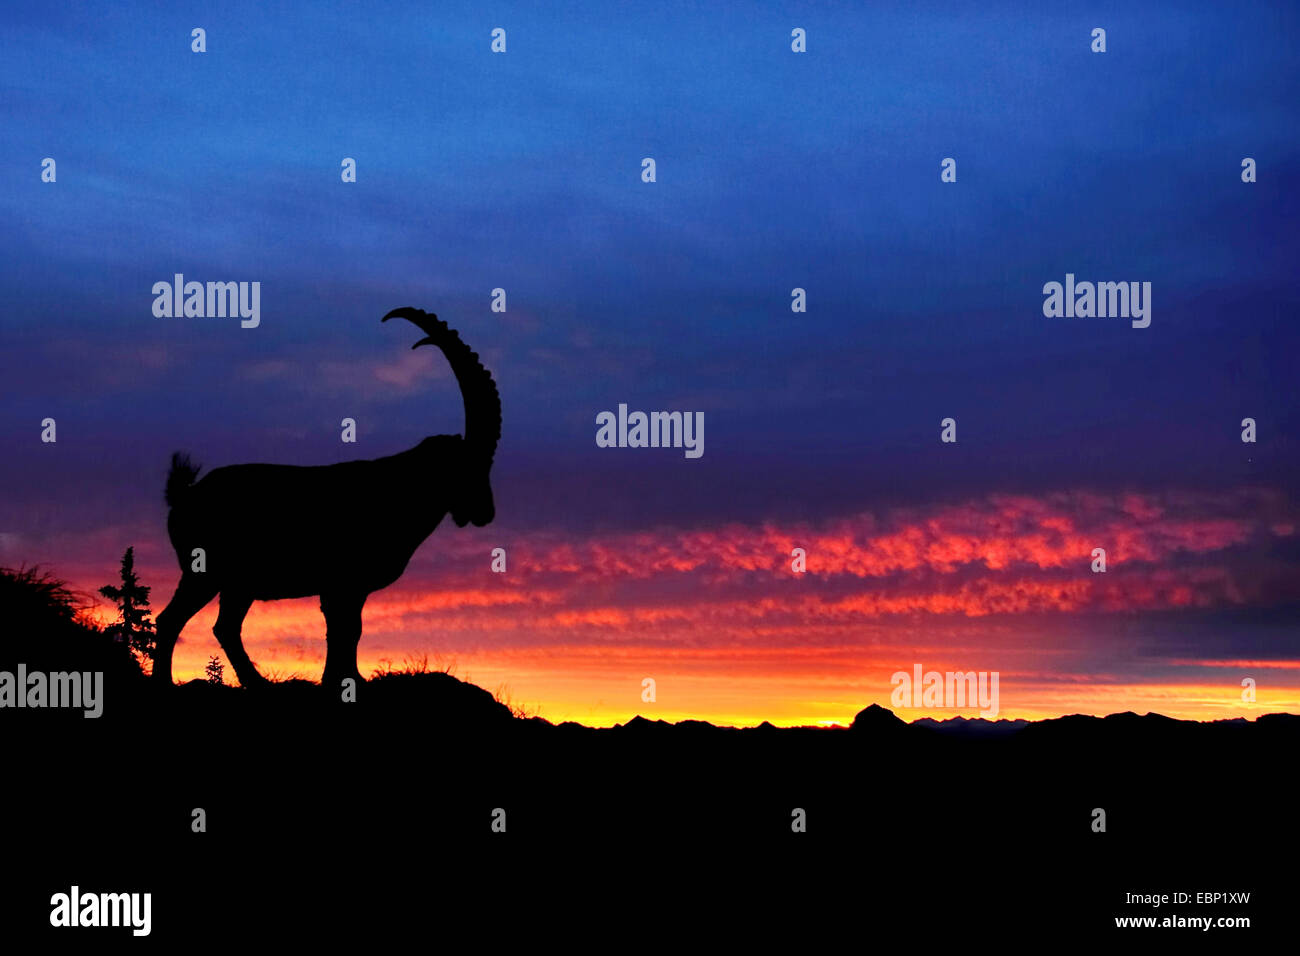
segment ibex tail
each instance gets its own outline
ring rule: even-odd
[[[188,488],[194,484],[201,467],[193,464],[187,454],[182,452],[175,452],[172,456],[172,460],[164,491],[165,502],[170,507],[174,507]]]

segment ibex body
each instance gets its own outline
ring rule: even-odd
[[[398,309],[386,316],[407,318],[427,333],[417,345],[441,346],[460,385],[465,406],[466,435],[431,436],[409,450],[383,458],[313,467],[249,464],[217,468],[196,482],[197,471],[183,455],[175,455],[167,483],[168,531],[183,574],[173,599],[158,617],[153,677],[170,684],[173,647],[184,624],[218,593],[221,607],[213,630],[243,686],[264,683],[242,646],[241,625],[253,601],[319,595],[326,622],[327,654],[322,684],[335,687],[345,678],[360,679],[355,658],[361,631],[361,610],[368,595],[398,580],[414,552],[448,513],[458,526],[487,524],[495,516],[489,474],[501,427],[499,395],[491,376],[456,333],[435,317],[414,309]],[[194,570],[194,549],[202,549],[204,570]]]

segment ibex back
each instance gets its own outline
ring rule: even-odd
[[[455,331],[431,314],[405,307],[384,316],[409,319],[427,335],[413,346],[436,345],[444,351],[461,389],[465,412],[465,435],[436,435],[401,453],[382,458],[313,467],[247,464],[217,468],[197,482],[198,470],[183,453],[174,454],[164,496],[169,507],[168,532],[183,574],[172,600],[158,616],[153,678],[170,684],[173,649],[183,625],[219,593],[221,607],[213,630],[243,686],[265,684],[241,644],[241,625],[253,601],[318,595],[326,623],[327,651],[322,686],[338,687],[345,678],[360,680],[356,659],[363,604],[371,593],[392,584],[401,575],[414,552],[449,512],[457,526],[488,524],[495,516],[489,474],[501,429],[501,405],[494,379]],[[202,549],[203,570],[195,570],[195,549]]]

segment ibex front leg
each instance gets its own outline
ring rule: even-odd
[[[343,680],[351,678],[361,684],[361,679],[357,666],[357,648],[361,633],[361,612],[367,595],[331,593],[321,595],[321,608],[326,620],[327,654],[321,687],[338,694]]]

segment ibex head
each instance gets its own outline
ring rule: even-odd
[[[406,319],[425,332],[425,337],[412,346],[436,345],[444,352],[461,389],[465,413],[465,429],[459,474],[452,492],[451,518],[459,528],[469,523],[482,527],[492,521],[495,513],[489,474],[501,431],[501,405],[498,391],[491,375],[482,365],[478,356],[462,342],[457,332],[433,315],[414,308],[398,308],[384,316],[383,322],[395,316]]]

